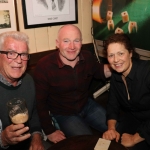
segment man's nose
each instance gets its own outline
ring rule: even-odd
[[[22,62],[21,55],[18,54],[18,55],[15,60],[16,61],[19,63],[21,63]]]
[[[69,47],[69,48],[74,49],[75,47],[74,42],[70,42]]]

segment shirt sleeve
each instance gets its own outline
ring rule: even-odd
[[[46,76],[47,73],[46,72],[45,74],[46,70],[43,63],[42,64],[39,62],[36,67],[35,70],[34,75],[36,91],[37,107],[38,112],[40,120],[42,127],[43,130],[46,135],[53,133],[56,129],[55,128],[52,124],[51,116],[48,114],[50,113],[47,105],[47,101],[49,93],[49,86],[47,81]]]
[[[140,127],[137,129],[137,134],[138,132],[140,136],[146,140],[149,145],[150,145],[150,120],[147,121],[142,123]]]
[[[142,138],[146,138],[145,139],[150,146],[150,118],[149,120],[142,122],[141,126],[137,129],[137,131]],[[148,77],[146,81],[147,81],[147,86],[150,92],[150,72],[149,70],[148,76],[146,77]],[[147,116],[150,116],[150,110],[148,110],[145,112]]]
[[[117,99],[115,89],[114,83],[115,85],[114,80],[113,74],[110,81],[109,98],[108,96],[107,111],[107,120],[114,119],[114,120],[118,120],[119,119],[120,111],[120,105]]]
[[[22,83],[22,87],[24,87],[23,90],[25,90],[25,94],[27,95],[28,94],[27,98],[28,97],[27,99],[26,97],[26,101],[29,113],[29,122],[28,120],[29,125],[29,129],[31,134],[34,132],[41,132],[41,127],[38,114],[37,111],[35,95],[35,85],[33,79],[30,75],[26,74],[26,75],[25,79],[24,77]]]
[[[94,60],[92,60],[93,64],[94,76],[94,78],[102,80],[104,83],[106,80],[106,78],[104,72],[104,64],[103,63],[99,63],[98,60],[97,62],[95,58],[91,58]]]
[[[34,105],[32,111],[32,115],[31,113],[32,116],[29,121],[30,133],[32,134],[34,132],[41,132],[41,127],[40,123],[39,118],[36,107],[36,101],[34,101]]]

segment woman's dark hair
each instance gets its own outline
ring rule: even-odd
[[[123,44],[125,48],[130,52],[128,53],[132,53],[132,57],[140,58],[139,57],[139,56],[135,51],[135,49],[132,44],[129,37],[128,38],[127,34],[121,33],[122,34],[118,33],[120,34],[114,34],[109,37],[108,38],[105,42],[104,40],[104,49],[107,54],[107,52],[108,46],[113,43],[118,43]]]

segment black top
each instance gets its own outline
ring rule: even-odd
[[[141,137],[145,138],[150,143],[150,132],[150,61],[140,60],[133,59],[132,62],[132,67],[130,72],[126,78],[127,85],[129,94],[130,96],[130,100],[128,100],[128,98],[127,91],[121,76],[123,74],[118,73],[114,71],[112,74],[110,87],[110,91],[107,109],[107,119],[113,119],[118,120],[119,116],[120,108],[127,112],[129,112],[133,114],[133,116],[141,122],[141,126],[137,130]]]

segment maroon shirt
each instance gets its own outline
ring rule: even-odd
[[[71,115],[76,114],[81,111],[88,99],[88,94],[89,86],[91,82],[93,77],[100,79],[105,80],[104,71],[104,65],[97,62],[95,58],[90,52],[82,50],[80,53],[79,58],[79,62],[75,65],[74,69],[70,66],[63,64],[59,56],[59,51],[54,52],[42,58],[38,63],[35,70],[35,77],[36,90],[37,106],[40,119],[42,126],[43,129],[46,134],[50,134],[55,131],[55,129],[51,122],[51,118],[48,112],[49,110],[52,114],[65,115]]]

